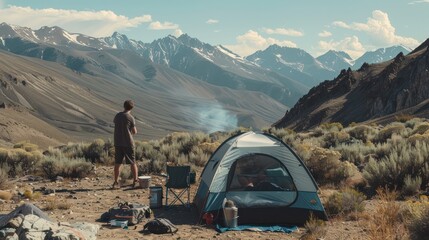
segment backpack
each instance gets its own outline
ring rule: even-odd
[[[110,208],[108,213],[109,219],[110,220],[114,219],[119,220],[128,220],[128,225],[135,225],[141,222],[145,218],[150,218],[151,213],[151,209],[147,205],[135,204],[130,204],[126,202],[124,203],[119,203],[117,207]]]
[[[144,225],[144,231],[148,231],[151,233],[159,234],[170,233],[174,233],[178,231],[178,228],[167,219],[163,218],[156,218],[148,222]]]

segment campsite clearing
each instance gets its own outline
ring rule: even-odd
[[[82,221],[100,224],[101,228],[98,233],[98,239],[153,239],[268,239],[299,239],[305,232],[304,228],[300,226],[299,231],[290,234],[270,232],[230,231],[223,233],[218,233],[213,226],[208,226],[197,224],[196,209],[188,211],[182,208],[166,210],[162,209],[153,209],[154,216],[170,219],[180,230],[173,236],[169,234],[161,235],[143,235],[141,232],[146,221],[128,229],[112,228],[105,223],[97,222],[98,218],[111,207],[122,201],[135,202],[149,205],[149,189],[131,189],[126,186],[118,190],[110,190],[112,178],[113,167],[98,167],[97,175],[90,178],[70,180],[65,180],[61,182],[51,182],[46,180],[30,181],[23,179],[14,183],[16,187],[14,200],[9,200],[5,202],[0,210],[0,214],[8,213],[20,204],[21,199],[17,199],[17,192],[23,192],[28,189],[37,190],[45,188],[47,192],[55,189],[55,193],[39,196],[33,192],[34,200],[21,200],[31,202],[43,210],[54,220],[64,222],[73,222]],[[367,239],[365,228],[365,220],[359,221],[348,221],[336,219],[331,219],[327,224],[327,236],[323,239]],[[164,184],[166,179],[162,176],[152,175],[152,184]],[[198,185],[199,184],[191,184],[191,199],[195,195]],[[375,201],[371,201],[367,206],[374,206]],[[324,193],[323,189],[321,195],[323,203]],[[197,183],[199,182],[199,173],[197,173]]]

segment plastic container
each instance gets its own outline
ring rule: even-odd
[[[162,190],[163,192],[162,186],[152,186],[148,189],[150,189],[150,208],[154,208],[153,209],[157,208],[161,208],[162,206],[162,197],[163,199]]]
[[[232,207],[224,207],[223,212],[224,210],[224,216],[225,226],[229,228],[233,228],[237,227],[238,213],[238,208],[234,206]]]
[[[114,219],[110,221],[110,225],[113,226],[124,228],[126,228],[128,225],[128,220],[120,220]]]
[[[150,184],[151,178],[150,176],[140,176],[138,177],[139,181],[140,188],[146,189],[149,188]]]

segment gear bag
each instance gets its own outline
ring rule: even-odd
[[[178,228],[167,219],[163,218],[156,218],[148,222],[144,225],[144,231],[148,231],[151,233],[159,234],[170,233],[174,233],[178,231]]]
[[[137,204],[135,203],[131,204],[126,202],[124,203],[119,203],[117,207],[110,208],[108,213],[109,219],[110,220],[114,219],[119,220],[128,220],[128,225],[135,225],[141,222],[145,218],[150,218],[151,213],[151,209],[147,205]]]

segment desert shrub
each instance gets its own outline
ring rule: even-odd
[[[416,125],[417,125],[424,121],[423,119],[419,118],[413,118],[413,119],[406,121],[404,125],[405,125],[405,127],[409,128],[414,129]]]
[[[6,149],[0,148],[0,163],[4,163],[7,162],[8,157],[9,155],[9,151]]]
[[[416,240],[425,239],[429,234],[429,200],[427,196],[421,195],[419,201],[407,201],[408,211],[409,209],[409,214],[407,226],[410,234],[410,239]]]
[[[396,121],[404,123],[414,118],[412,115],[406,114],[398,114],[400,115],[396,115],[395,118]]]
[[[299,239],[305,240],[322,239],[326,236],[327,232],[327,229],[326,224],[324,221],[317,218],[312,214],[310,214],[310,218],[309,219],[304,225],[304,226],[306,230],[305,234]]]
[[[370,159],[363,172],[364,177],[372,188],[375,189],[379,187],[387,186],[391,189],[395,188],[402,189],[406,176],[412,176],[415,182],[417,177],[421,177],[421,185],[426,186],[429,182],[429,144],[417,142],[415,146],[406,142],[402,142],[402,143],[392,147],[391,152],[384,158],[378,161]]]
[[[1,166],[0,171],[0,190],[3,190],[8,188],[9,187],[9,183],[8,174],[5,168],[3,168],[3,165],[0,165]]]
[[[360,141],[353,141],[351,144],[345,143],[340,144],[332,149],[341,153],[341,159],[352,163],[359,167],[365,165],[368,160],[370,155],[374,154],[375,152],[376,147],[370,142],[368,142],[364,144]]]
[[[91,143],[89,144],[85,150],[86,150],[84,153],[84,158],[87,159],[92,160],[90,161],[94,163],[96,162],[100,162],[101,158],[102,154],[103,156],[105,142],[101,139],[96,139]]]
[[[356,212],[362,212],[364,209],[364,200],[366,199],[365,195],[353,189],[347,188],[343,190],[335,193],[328,197],[328,201],[324,204],[328,214],[333,215],[345,216],[351,213]]]
[[[429,123],[427,122],[420,122],[422,123],[417,123],[414,127],[412,133],[413,134],[423,134],[427,131],[429,130]]]
[[[48,178],[53,180],[58,176],[73,178],[82,178],[88,176],[92,171],[92,164],[84,159],[72,159],[66,158],[56,159],[51,157],[47,157],[40,163],[42,175]]]
[[[45,156],[49,156],[57,158],[61,158],[63,156],[63,152],[58,148],[51,147],[47,147],[49,148],[43,153]]]
[[[418,142],[424,142],[429,143],[429,134],[427,133],[421,134],[418,133],[414,134],[407,139],[408,141],[409,142],[414,145]]]
[[[357,126],[345,128],[347,129],[344,130],[349,133],[351,137],[352,138],[360,140],[363,142],[367,142],[369,140],[373,139],[375,135],[376,135],[378,130],[370,126],[364,125],[355,125]]]
[[[393,134],[402,135],[405,133],[406,129],[404,125],[400,123],[395,122],[388,125],[379,131],[380,132],[376,135],[375,140],[379,142],[386,142],[387,140],[387,139],[391,138]]]
[[[198,145],[198,149],[199,148],[205,153],[209,155],[213,154],[220,145],[220,143],[218,142],[203,142]]]
[[[287,128],[276,128],[272,127],[268,129],[263,129],[263,132],[265,132],[273,135],[280,139],[284,138],[284,137],[292,135],[296,135],[296,132],[294,130]]]
[[[309,154],[305,154],[303,159],[316,181],[321,184],[325,184],[329,183],[338,184],[343,181],[352,176],[357,170],[355,165],[340,161],[340,153],[336,151],[326,149],[318,147],[311,147],[307,149]]]
[[[59,170],[57,164],[56,164],[54,159],[45,159],[47,160],[43,160],[40,164],[42,173],[46,178],[54,180],[59,172]]]
[[[386,239],[408,239],[408,234],[402,221],[401,214],[401,208],[400,204],[395,201],[399,194],[395,191],[391,191],[386,188],[377,188],[377,197],[379,201],[375,209],[372,213],[370,218],[367,222],[369,239],[383,240]]]
[[[152,160],[150,165],[151,169],[150,173],[151,172],[156,173],[161,173],[165,171],[166,167],[166,162],[165,160],[161,160],[157,159],[159,160]]]
[[[324,141],[324,145],[322,145],[326,148],[334,147],[342,143],[349,141],[350,137],[350,136],[347,132],[341,131],[337,131],[333,132],[328,132],[328,133],[324,135],[323,139]]]
[[[35,144],[30,143],[26,141],[22,142],[20,142],[15,144],[13,147],[14,148],[19,148],[23,149],[28,152],[30,152],[38,150],[38,146]]]
[[[194,147],[189,155],[189,162],[192,165],[199,167],[201,167],[205,166],[210,156],[208,155],[210,154],[205,153],[204,150],[198,147]]]
[[[414,195],[418,193],[420,191],[422,183],[422,180],[420,176],[413,177],[409,175],[407,175],[404,180],[404,185],[402,189],[402,193],[405,195]]]
[[[188,165],[189,163],[188,155],[186,155],[182,153],[182,154],[179,155],[176,160],[175,164],[180,165],[178,166]]]
[[[132,179],[133,177],[130,167],[128,167],[128,165],[126,166],[121,168],[120,175],[120,179],[124,182],[129,179]]]
[[[17,176],[30,173],[34,170],[39,161],[43,158],[43,154],[37,150],[30,152],[28,152],[22,148],[16,148],[8,150],[4,150],[0,153],[3,160],[0,160],[0,164],[8,165],[8,172],[9,176]]]
[[[343,129],[343,125],[341,123],[337,122],[333,122],[331,123],[322,123],[320,126],[321,129],[325,130],[330,132],[337,131],[337,132],[342,130]]]

